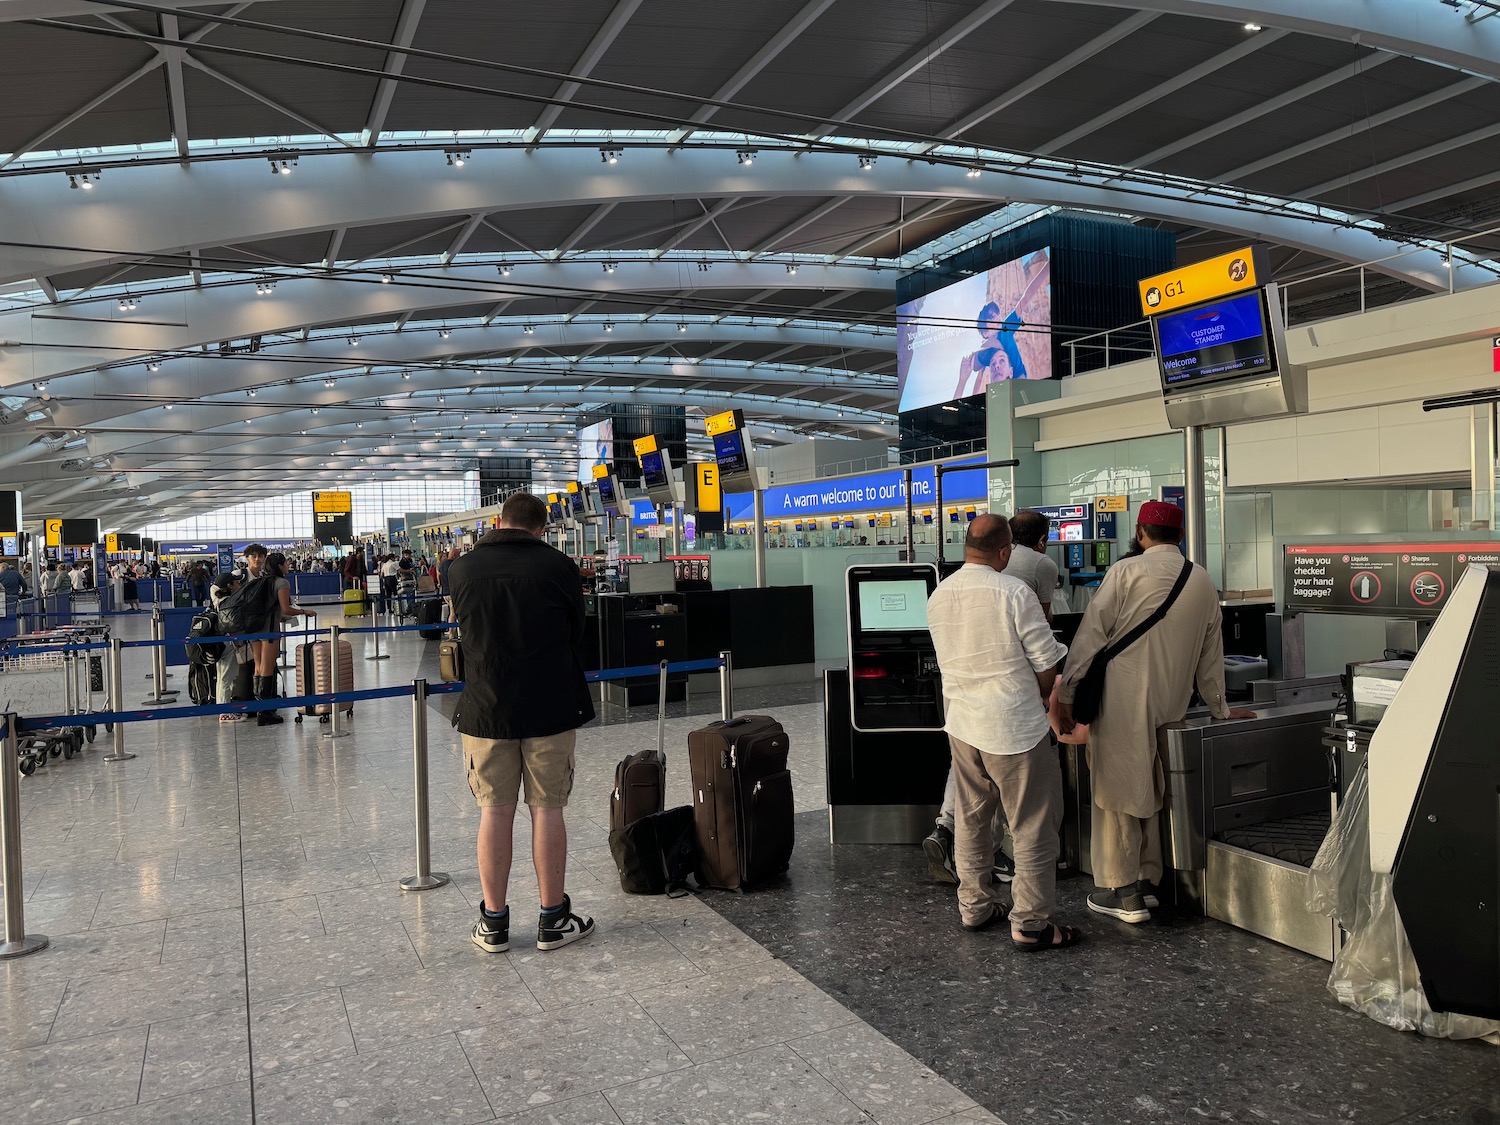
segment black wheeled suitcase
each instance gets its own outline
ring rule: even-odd
[[[419,603],[417,609],[417,625],[422,626],[435,626],[439,624],[442,606],[441,600],[434,599],[425,601]],[[437,640],[441,639],[445,631],[438,628],[419,628],[418,635],[425,640]]]
[[[613,788],[610,797],[610,831],[622,829],[643,818],[664,811],[666,771],[665,742],[665,711],[667,678],[666,661],[660,664],[660,678],[658,716],[658,747],[630,754],[617,764]]]
[[[793,793],[788,764],[789,739],[781,724],[771,717],[750,715],[710,724],[689,734],[689,751],[699,863],[696,880],[703,886],[743,891],[788,869],[795,839]]]

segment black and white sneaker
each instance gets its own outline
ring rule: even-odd
[[[1160,901],[1149,881],[1143,879],[1137,881],[1135,888],[1148,909],[1156,909],[1160,907]]]
[[[934,883],[955,885],[959,883],[954,862],[954,837],[952,831],[939,824],[930,835],[923,840],[924,855],[928,863],[930,877]]]
[[[1001,883],[1011,883],[1015,875],[1015,868],[1014,861],[1002,851],[997,849],[994,855],[993,873],[992,877],[994,881]]]
[[[507,952],[509,948],[508,934],[509,926],[509,913],[501,920],[497,922],[485,915],[482,901],[480,916],[473,929],[471,939],[477,947],[489,953],[500,953]]]
[[[1088,909],[1096,913],[1113,917],[1123,922],[1137,924],[1150,921],[1152,915],[1143,898],[1132,886],[1115,890],[1107,889],[1097,890],[1088,895],[1087,902]]]
[[[589,936],[595,931],[594,919],[575,914],[571,910],[570,896],[565,895],[561,911],[550,916],[544,914],[539,917],[538,933],[536,945],[539,950],[550,950],[560,948]]]

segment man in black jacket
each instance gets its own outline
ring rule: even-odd
[[[453,721],[461,735],[469,784],[481,811],[477,851],[484,897],[471,940],[487,953],[509,950],[508,883],[512,859],[512,836],[518,793],[523,783],[532,823],[532,846],[541,902],[537,949],[555,949],[591,935],[594,920],[572,913],[570,897],[564,892],[567,838],[563,812],[572,788],[576,729],[595,717],[584,674],[582,647],[584,612],[581,576],[574,562],[542,541],[548,512],[540,498],[528,493],[515,493],[503,504],[499,526],[450,567],[455,620],[461,625],[466,678]]]

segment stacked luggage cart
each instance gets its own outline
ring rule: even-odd
[[[22,735],[19,741],[19,770],[26,777],[55,757],[73,758],[97,737],[97,724],[89,720],[93,712],[110,707],[101,651],[76,652],[67,646],[109,642],[109,628],[102,624],[77,624],[45,631],[27,633],[0,641],[0,704],[5,710],[22,716],[57,713],[68,715],[73,721]]]

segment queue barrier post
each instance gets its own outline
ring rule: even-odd
[[[141,702],[147,706],[158,706],[171,705],[177,702],[176,692],[164,688],[163,684],[166,677],[165,666],[165,649],[162,643],[164,636],[164,625],[159,608],[153,608],[152,621],[152,666],[153,694]]]
[[[389,659],[389,654],[382,654],[380,651],[380,635],[381,629],[377,618],[372,632],[374,643],[374,654],[365,658],[368,661],[377,661]]]
[[[431,872],[430,866],[428,750],[427,727],[427,683],[424,678],[413,679],[412,718],[416,846],[417,871],[415,875],[401,879],[399,885],[404,892],[438,888],[450,883],[450,876],[443,872]]]
[[[335,697],[342,688],[339,681],[340,657],[340,642],[342,630],[338,624],[329,627],[330,639],[329,643],[330,659],[331,692]],[[340,729],[339,714],[340,703],[335,699],[331,706],[329,717],[329,729],[324,732],[324,737],[332,739],[347,737],[349,732]],[[353,684],[347,686],[352,689]]]
[[[726,723],[734,717],[732,656],[730,650],[723,650],[719,655],[722,662],[720,673],[721,719]]]
[[[114,636],[110,642],[109,670],[110,674],[110,691],[109,706],[115,710],[123,706],[123,639]],[[118,762],[133,759],[136,755],[125,751],[125,723],[116,720],[113,724],[113,741],[111,753],[103,756],[102,760],[108,762]]]
[[[24,882],[21,843],[19,788],[19,743],[17,733],[18,716],[6,713],[3,717],[5,732],[3,747],[3,759],[0,763],[0,867],[3,871],[4,885],[4,940],[0,942],[0,960],[15,958],[38,952],[49,945],[49,938],[39,934],[26,935],[24,919]]]

